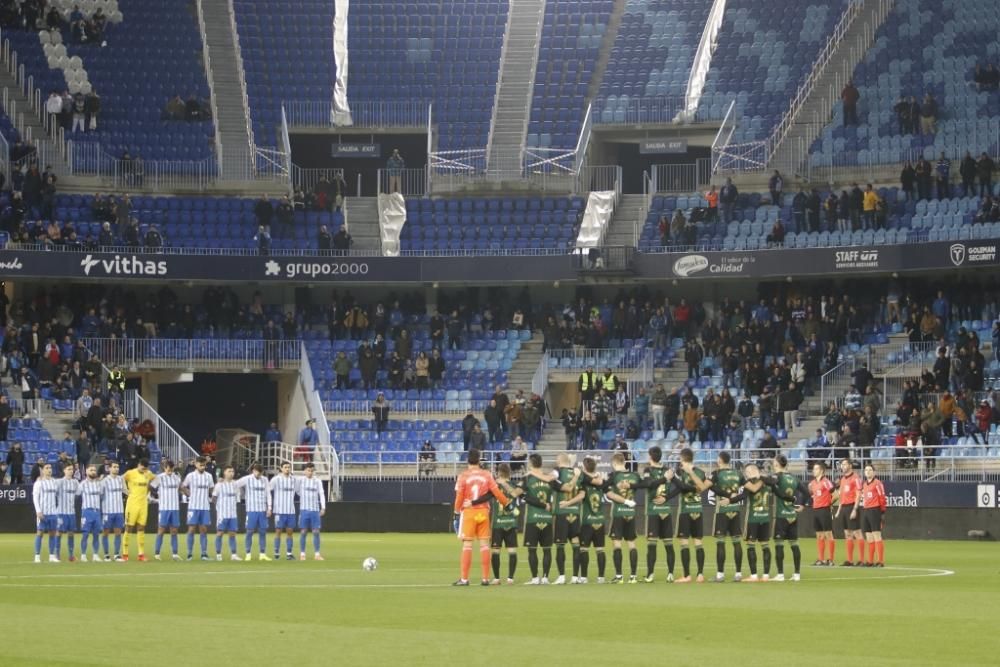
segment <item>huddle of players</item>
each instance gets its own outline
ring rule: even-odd
[[[66,466],[63,479],[53,479],[50,465],[45,465],[33,488],[33,498],[36,517],[35,562],[41,562],[41,538],[48,533],[49,562],[60,562],[62,536],[67,536],[69,561],[75,561],[76,498],[81,496],[81,561],[88,561],[88,538],[93,538],[93,562],[100,562],[98,539],[100,535],[104,561],[128,561],[129,534],[137,534],[138,561],[145,561],[145,536],[150,490],[154,491],[159,508],[155,558],[159,561],[164,535],[169,532],[172,560],[179,560],[178,541],[181,495],[187,498],[187,560],[193,560],[195,531],[200,533],[201,560],[209,560],[207,531],[211,522],[211,504],[216,508],[215,559],[223,560],[222,537],[227,535],[231,560],[251,560],[253,532],[258,534],[259,560],[271,561],[265,552],[268,520],[273,514],[275,527],[274,552],[276,560],[280,558],[280,537],[286,535],[286,559],[294,561],[292,532],[296,523],[295,497],[299,498],[298,526],[301,532],[299,560],[305,560],[306,535],[311,531],[313,535],[314,559],[323,560],[320,551],[321,518],[325,513],[325,494],[320,480],[315,478],[312,464],[305,465],[305,477],[292,477],[290,463],[282,464],[279,474],[268,481],[259,465],[252,466],[251,473],[236,481],[233,466],[226,466],[218,483],[206,469],[206,459],[200,456],[195,463],[195,469],[182,480],[169,460],[163,461],[163,472],[154,476],[145,460],[121,477],[117,463],[109,464],[106,475],[99,478],[97,466],[88,466],[85,479],[79,482],[73,478],[74,466]],[[242,495],[246,505],[244,558],[237,554],[237,504]],[[114,533],[114,551],[109,550],[109,537]],[[125,537],[124,554],[122,550],[123,531]]]
[[[588,583],[591,549],[596,550],[598,583],[606,583],[606,500],[611,502],[610,538],[613,546],[614,583],[623,583],[623,544],[629,548],[630,583],[637,583],[638,570],[636,490],[645,489],[647,583],[653,582],[659,543],[665,548],[669,583],[703,582],[705,562],[702,493],[712,488],[718,500],[712,531],[716,538],[716,582],[725,581],[726,537],[731,540],[736,572],[733,581],[741,581],[745,539],[750,573],[748,581],[770,580],[772,533],[777,573],[773,581],[785,581],[785,544],[790,548],[793,565],[792,581],[800,581],[801,551],[798,542],[798,515],[806,505],[813,505],[820,556],[816,564],[833,564],[832,503],[839,499],[838,514],[852,555],[854,539],[860,540],[862,517],[869,544],[869,564],[882,563],[881,516],[885,510],[885,492],[870,466],[865,470],[869,480],[862,483],[848,461],[843,462],[840,489],[836,491],[822,464],[813,469],[814,478],[808,486],[787,472],[788,461],[781,455],[774,460],[771,475],[763,475],[755,464],[736,471],[727,452],[721,452],[710,476],[693,464],[693,450],[682,449],[676,471],[663,463],[660,447],[649,448],[649,463],[641,476],[628,470],[623,454],[613,454],[611,474],[597,474],[595,458],[585,458],[581,468],[572,468],[567,454],[560,454],[553,472],[543,473],[541,455],[531,455],[527,475],[517,484],[511,483],[509,466],[499,466],[497,483],[509,498],[521,497],[527,503],[524,533],[531,575],[528,585],[549,584],[553,545],[558,576],[553,584],[567,584],[565,547],[568,541],[572,551],[571,583]],[[492,500],[492,584],[500,584],[501,550],[508,551],[508,584],[513,583],[517,565],[517,528],[519,511],[514,503],[504,505]],[[676,536],[680,544],[683,576],[675,580],[674,504],[669,501],[678,496]],[[829,543],[829,561],[822,560],[822,550]],[[692,542],[696,569],[692,580],[691,555]],[[541,577],[537,549],[542,548]],[[757,561],[759,545],[763,563]]]

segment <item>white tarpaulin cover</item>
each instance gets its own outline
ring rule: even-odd
[[[595,247],[599,245],[604,235],[613,213],[615,201],[615,191],[604,191],[590,193],[577,240],[576,247],[584,248]]]
[[[383,256],[398,256],[400,248],[399,238],[403,227],[406,221],[406,209],[404,197],[400,193],[378,194],[379,224]]]
[[[334,0],[335,10],[333,25],[333,52],[336,70],[336,77],[333,88],[332,111],[332,123],[339,125],[352,125],[351,114],[347,96],[349,60],[348,53],[348,28],[349,0]]]

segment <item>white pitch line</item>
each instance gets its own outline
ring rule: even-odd
[[[329,573],[358,573],[358,568],[329,568],[298,570],[267,569],[266,565],[260,568],[232,570],[211,570],[207,571],[187,570],[178,570],[155,572],[128,572],[124,571],[114,572],[99,572],[54,573],[40,571],[32,574],[12,575],[0,575],[0,583],[7,580],[28,579],[81,578],[85,579],[100,578],[131,577],[152,577],[218,575],[284,574],[294,573],[314,576]],[[427,572],[448,571],[454,568],[393,568],[392,572]]]
[[[935,577],[951,576],[955,574],[955,571],[945,569],[929,568],[900,567],[895,566],[891,567],[878,568],[878,570],[889,571],[887,570],[898,571],[918,572],[920,574],[911,574],[867,577],[863,576],[857,577],[826,577],[815,579],[809,579],[810,582],[843,581],[864,581],[869,580],[874,581],[896,579],[905,579]]]
[[[223,589],[273,589],[277,590],[292,589],[359,589],[363,588],[378,589],[449,588],[453,584],[291,584],[271,585],[237,584],[230,585],[224,584],[198,584],[198,588]],[[70,588],[77,589],[88,587],[77,584],[55,584],[43,583],[39,584],[19,583],[3,584],[3,588]],[[142,584],[136,585],[120,584],[100,585],[89,588],[118,588],[131,590],[136,589],[162,589],[163,586]]]

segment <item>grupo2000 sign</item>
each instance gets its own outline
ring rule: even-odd
[[[288,278],[305,277],[311,278],[323,276],[367,276],[370,269],[368,262],[336,261],[294,262],[280,262],[272,259],[264,264],[264,276]]]

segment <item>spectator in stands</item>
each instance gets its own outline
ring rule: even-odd
[[[925,96],[920,108],[920,124],[921,134],[926,136],[931,135],[936,133],[936,122],[938,115],[938,106],[936,101],[932,94],[928,92]]]
[[[380,392],[377,396],[376,400],[372,405],[371,409],[373,414],[373,423],[377,435],[379,435],[387,429],[390,411],[390,405],[386,400],[384,394]]]
[[[649,423],[649,418],[650,398],[645,387],[640,387],[638,392],[633,401],[632,408],[635,414],[635,418],[641,429],[645,429]]]
[[[155,225],[150,225],[144,237],[144,244],[147,251],[158,251],[163,245],[163,239],[161,234]]]
[[[49,118],[51,125],[50,127],[54,128],[61,124],[61,116],[63,112],[63,98],[56,90],[52,90],[46,101],[45,108]]]
[[[364,388],[367,390],[376,388],[376,375],[379,367],[379,363],[369,347],[365,344],[364,348],[358,356],[358,366]]]
[[[429,379],[429,371],[430,361],[425,352],[421,351],[418,355],[414,363],[417,389],[423,390],[429,388],[430,384]]]
[[[733,213],[733,209],[738,199],[739,193],[737,188],[732,182],[731,178],[727,178],[726,183],[719,192],[719,204],[723,222],[728,225],[732,221]]]
[[[837,195],[832,191],[824,202],[824,215],[827,231],[831,231],[838,230],[838,200]]]
[[[977,64],[975,68],[974,81],[979,91],[990,91],[997,90],[1000,85],[1000,71],[991,63],[984,68]]]
[[[345,201],[348,189],[342,169],[334,172],[334,178],[331,184],[331,191],[333,204],[336,211],[341,211]]]
[[[263,439],[265,443],[270,442],[281,442],[282,438],[281,433],[276,422],[271,422],[268,429],[265,431]]]
[[[783,184],[783,178],[778,170],[775,170],[769,179],[768,188],[770,195],[772,205],[778,206],[782,206]]]
[[[806,208],[808,231],[815,232],[821,231],[820,226],[820,211],[822,207],[822,202],[818,191],[814,187],[806,198]]]
[[[916,182],[918,198],[922,200],[930,198],[931,193],[932,168],[929,161],[922,157],[917,162],[915,169],[916,175]]]
[[[916,171],[909,160],[907,160],[901,172],[900,179],[902,195],[904,201],[914,201],[914,193],[917,177]]]
[[[842,190],[841,194],[837,202],[837,231],[846,232],[851,230],[851,200],[850,196],[846,190]]]
[[[435,389],[439,387],[443,381],[445,370],[445,361],[439,349],[433,349],[428,364],[428,374],[431,387]]]
[[[137,220],[131,220],[123,229],[122,236],[125,246],[132,248],[137,248],[140,244],[140,230]]]
[[[489,443],[495,443],[503,441],[503,430],[501,424],[501,412],[495,399],[491,399],[484,411],[484,419],[487,424]]]
[[[807,466],[811,468],[815,463],[827,463],[829,459],[831,451],[831,445],[827,438],[824,434],[822,429],[817,429],[814,439],[809,442],[807,453],[808,459]]]
[[[507,428],[511,437],[515,438],[521,435],[521,431],[523,424],[524,409],[522,404],[516,401],[507,404],[504,410],[504,416]]]
[[[280,226],[283,233],[290,231],[294,216],[294,209],[290,197],[286,195],[282,199],[277,205],[274,210],[274,216]]]
[[[857,105],[860,99],[860,94],[857,88],[854,86],[853,81],[848,81],[841,93],[841,97],[843,110],[843,120],[844,126],[853,125],[858,125]]]
[[[487,446],[486,436],[482,431],[481,426],[477,420],[470,433],[469,447],[481,451],[485,451]]]
[[[951,161],[947,158],[945,153],[942,151],[935,167],[937,194],[937,199],[948,199],[951,197],[950,184],[950,177]]]
[[[426,440],[420,449],[418,458],[419,462],[419,472],[422,477],[430,477],[436,470],[436,450],[430,440]]]
[[[101,111],[101,99],[96,90],[92,88],[90,92],[85,95],[84,102],[84,110],[86,118],[86,125],[89,131],[96,131],[98,126],[98,116]]]
[[[852,186],[850,193],[850,207],[851,229],[854,231],[861,229],[861,215],[863,207],[864,194],[856,181]]]
[[[713,184],[705,195],[708,210],[707,211],[707,220],[714,222],[718,220],[718,213],[719,195],[714,184]]]
[[[24,484],[23,468],[25,463],[25,454],[19,442],[14,442],[5,459],[6,462],[11,484]]]
[[[332,250],[332,237],[327,228],[326,225],[321,225],[317,234],[317,249],[320,251],[328,251]]]
[[[335,254],[340,255],[346,254],[350,250],[353,245],[353,239],[348,232],[346,224],[341,226],[333,237],[332,243]]]
[[[13,411],[10,406],[6,395],[0,395],[0,442],[6,442],[8,439],[9,421],[13,415]]]
[[[962,180],[963,192],[963,197],[969,197],[974,196],[976,175],[977,175],[976,160],[968,150],[960,163],[959,173]]]
[[[254,210],[255,217],[258,225],[270,231],[270,227],[274,214],[274,210],[266,195],[262,195],[260,199],[255,203]]]
[[[780,219],[776,219],[770,232],[766,237],[766,241],[769,247],[783,247],[785,238],[785,229]]]
[[[676,245],[682,244],[686,228],[687,228],[687,220],[682,210],[678,208],[675,211],[670,224],[670,242]]]
[[[912,119],[910,115],[911,106],[907,99],[901,95],[898,100],[893,109],[897,116],[899,130],[899,134],[904,135],[913,134],[913,128]]]
[[[202,120],[204,115],[202,105],[198,100],[196,96],[192,93],[188,98],[184,104],[184,119],[190,122]]]
[[[185,113],[186,107],[184,102],[179,94],[168,100],[168,101],[164,109],[163,116],[165,120],[174,120],[176,121],[185,120]]]
[[[265,226],[260,225],[253,239],[257,244],[259,256],[266,256],[270,255],[271,245],[271,238],[270,234]]]
[[[869,183],[866,187],[863,198],[863,230],[876,229],[876,224],[875,217],[877,208],[878,196],[874,190],[872,184]]]
[[[405,162],[397,147],[393,151],[386,165],[388,180],[388,194],[400,192],[400,184],[402,175],[405,168]]]
[[[510,465],[512,472],[517,471],[523,471],[529,454],[527,445],[522,438],[518,437],[512,441],[511,446]]]
[[[71,109],[72,117],[72,132],[86,132],[85,98],[82,93],[77,92],[73,97]]]
[[[346,355],[345,351],[339,351],[332,364],[336,379],[336,387],[338,390],[350,388],[350,382],[349,377],[353,366],[352,362]]]
[[[977,173],[979,178],[980,186],[979,196],[983,197],[992,194],[992,174],[995,168],[994,160],[984,151],[977,162]]]

